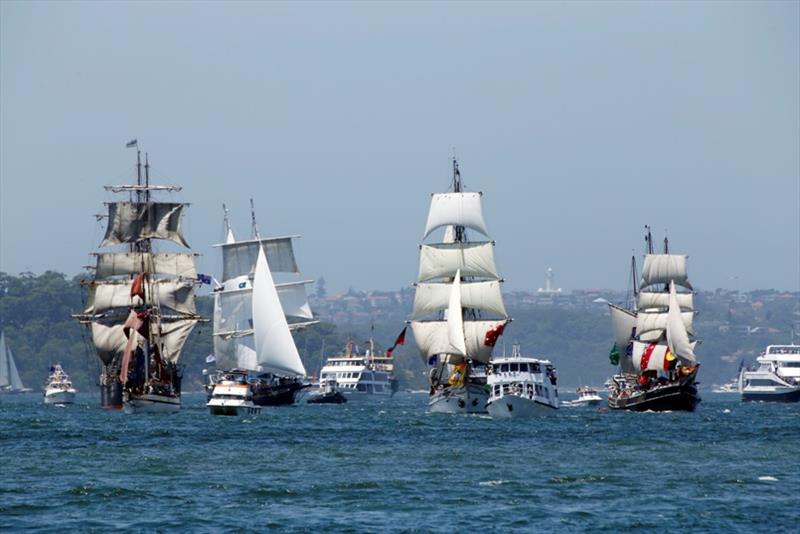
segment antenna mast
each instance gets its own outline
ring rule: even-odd
[[[260,239],[260,237],[257,226],[256,221],[254,203],[253,198],[250,198],[251,212],[251,216],[252,232],[254,239]]]

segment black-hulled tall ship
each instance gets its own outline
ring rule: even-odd
[[[694,311],[693,290],[687,274],[687,256],[670,253],[668,240],[664,238],[664,250],[662,254],[655,254],[650,229],[646,227],[647,250],[638,287],[635,256],[632,260],[633,305],[629,307],[609,304],[615,341],[611,354],[612,363],[618,359],[619,371],[610,381],[608,403],[610,408],[640,411],[693,411],[699,402],[696,379],[699,366],[694,351],[697,342],[692,340]]]
[[[107,220],[107,229],[99,248],[114,247],[118,250],[97,252],[93,278],[83,281],[89,292],[83,311],[74,316],[89,329],[92,343],[102,363],[100,379],[101,405],[107,408],[123,408],[128,412],[172,412],[180,409],[182,367],[179,363],[181,350],[199,318],[195,305],[195,286],[198,282],[194,253],[155,251],[155,240],[172,242],[186,248],[190,248],[181,232],[181,222],[186,204],[155,200],[154,193],[178,193],[182,187],[171,185],[151,185],[147,153],[143,165],[137,141],[133,141],[127,145],[137,149],[136,184],[105,186],[110,193],[128,195],[127,200],[108,202],[108,216],[97,216]]]
[[[294,254],[292,240],[300,236],[260,238],[256,224],[254,210],[251,214],[252,236],[250,240],[236,241],[225,209],[225,226],[226,242],[221,244],[223,265],[222,282],[214,289],[214,353],[217,369],[210,374],[207,389],[209,399],[208,406],[212,414],[239,413],[232,408],[243,399],[232,398],[219,382],[221,378],[235,371],[244,377],[249,390],[243,393],[250,397],[256,406],[269,406],[293,404],[298,391],[310,386],[305,379],[306,371],[290,332],[316,323],[307,299],[306,285],[314,281],[299,279],[299,271]],[[276,282],[276,277],[286,278]]]

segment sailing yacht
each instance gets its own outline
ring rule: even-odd
[[[655,254],[650,229],[646,227],[647,254],[645,255],[640,284],[637,289],[635,257],[632,262],[633,295],[635,303],[632,310],[609,303],[615,342],[611,353],[612,361],[619,365],[619,373],[611,379],[608,402],[610,408],[643,411],[647,410],[658,411],[676,410],[693,411],[700,400],[695,383],[699,365],[693,351],[698,341],[692,341],[694,309],[692,287],[686,271],[687,256],[669,253],[669,241],[665,237],[663,254]],[[684,289],[678,293],[677,287]]]
[[[423,240],[439,230],[444,230],[442,237],[432,243],[420,245],[419,269],[412,315],[410,323],[421,354],[430,367],[430,394],[428,408],[432,413],[486,413],[488,397],[485,369],[497,340],[510,320],[504,307],[500,287],[501,281],[494,262],[494,242],[489,239],[474,241],[469,239],[467,231],[472,230],[489,238],[481,207],[481,193],[463,191],[458,162],[453,158],[453,192],[433,194]]]
[[[153,199],[155,193],[178,193],[183,188],[173,185],[154,185],[150,183],[150,166],[147,154],[143,165],[138,144],[134,139],[127,146],[137,148],[136,183],[104,187],[111,193],[128,195],[127,199],[107,203],[109,215],[97,217],[107,219],[107,229],[99,248],[119,246],[118,250],[97,253],[93,279],[83,281],[88,288],[88,295],[83,312],[72,315],[89,329],[92,342],[103,365],[100,381],[101,405],[107,408],[123,408],[127,412],[172,412],[180,409],[182,369],[179,362],[182,349],[196,323],[200,320],[195,303],[195,286],[199,283],[193,253],[156,251],[155,241],[171,242],[182,247],[189,248],[180,228],[186,204]]]
[[[757,359],[758,367],[754,370],[740,369],[739,388],[743,401],[784,402],[800,402],[800,345],[791,344],[789,345],[769,345],[766,349]]]
[[[73,404],[76,393],[76,389],[73,386],[68,374],[65,372],[60,363],[56,363],[50,370],[50,374],[47,382],[45,386],[44,399],[44,404]]]
[[[255,220],[255,214],[251,199],[252,240],[236,241],[225,207],[226,242],[218,246],[222,249],[223,267],[222,283],[214,290],[214,348],[217,371],[210,373],[207,388],[209,399],[208,405],[212,415],[220,412],[214,408],[216,397],[229,394],[220,381],[234,370],[246,374],[250,397],[256,406],[293,404],[297,393],[308,386],[305,379],[306,372],[290,332],[317,323],[309,306],[305,288],[312,280],[298,280],[276,283],[272,275],[299,275],[291,240],[300,236],[260,238]]]
[[[25,393],[33,390],[24,386],[21,379],[11,350],[6,341],[4,331],[0,333],[0,393]]]

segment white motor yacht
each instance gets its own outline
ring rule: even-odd
[[[549,413],[559,408],[556,373],[551,361],[522,356],[518,345],[515,345],[511,357],[502,356],[493,359],[487,373],[487,385],[489,389],[488,412],[494,418],[519,418]]]
[[[739,387],[743,401],[786,402],[800,402],[800,345],[790,344],[792,345],[769,345],[764,353],[757,358],[758,368],[752,371],[743,368],[740,374]]]
[[[51,367],[48,380],[45,386],[44,399],[44,404],[73,404],[76,393],[76,389],[73,386],[68,374],[63,369],[59,362]]]

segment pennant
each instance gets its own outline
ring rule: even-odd
[[[609,360],[611,364],[615,366],[619,364],[619,360],[620,354],[617,346],[615,342],[609,354]]]
[[[145,277],[144,273],[139,273],[135,278],[132,284],[130,294],[131,298],[138,296],[144,301],[145,297],[144,285]]]
[[[134,139],[126,143],[126,148],[137,147],[138,147],[138,143],[137,139]]]

